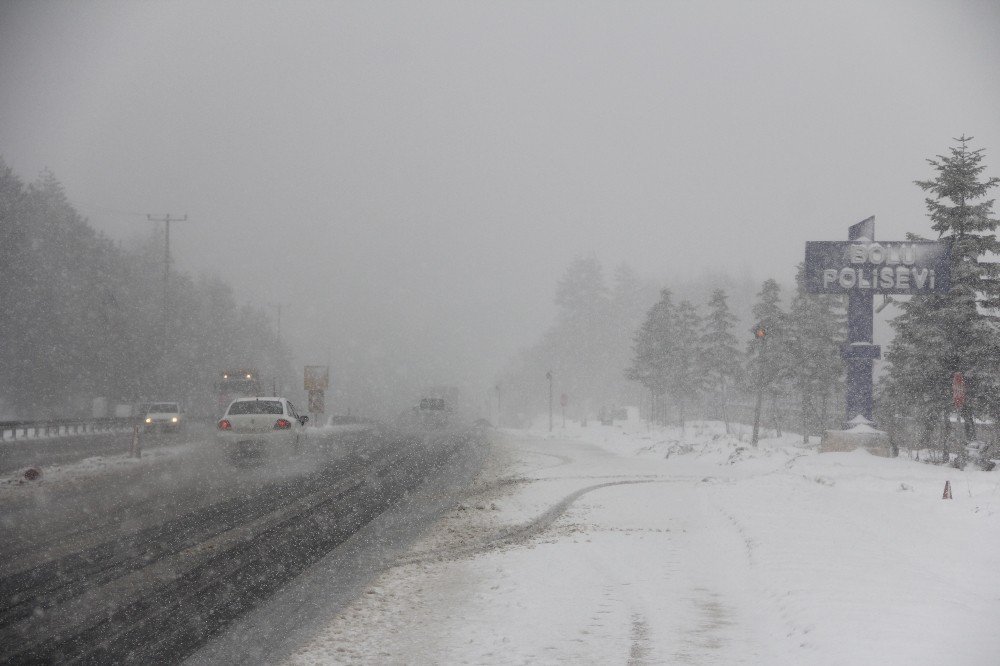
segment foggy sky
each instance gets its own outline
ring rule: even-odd
[[[621,261],[658,280],[732,268],[791,282],[805,240],[844,239],[848,225],[875,214],[878,238],[900,238],[905,231],[929,232],[921,192],[911,181],[932,176],[925,159],[944,152],[963,131],[986,149],[989,174],[1000,175],[1000,9],[995,2],[390,3],[8,2],[0,5],[0,155],[28,181],[49,167],[90,222],[118,240],[154,230],[145,214],[188,214],[190,221],[173,226],[173,250],[179,269],[223,274],[244,298],[264,303],[289,298],[282,325],[305,362],[322,362],[332,348],[352,347],[377,356],[379,346],[400,348],[440,384],[454,374],[481,376],[485,385],[516,349],[534,341],[549,321],[554,284],[573,256],[595,253],[609,272]]]

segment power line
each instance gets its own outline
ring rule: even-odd
[[[95,213],[109,214],[118,216],[137,217],[142,217],[146,214],[140,212],[125,210],[77,201],[70,199],[66,199],[74,208],[81,209],[85,209]]]

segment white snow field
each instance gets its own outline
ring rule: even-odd
[[[1000,474],[923,464],[906,458],[882,459],[863,451],[820,454],[793,435],[763,440],[756,450],[717,423],[695,423],[682,430],[597,426],[500,434],[490,461],[465,502],[443,517],[419,543],[344,611],[336,615],[286,661],[291,664],[366,663],[408,664],[515,663],[631,664],[998,664],[1000,655]],[[952,482],[954,500],[941,499],[945,480]]]

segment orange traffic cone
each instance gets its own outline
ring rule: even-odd
[[[946,481],[943,494],[942,499],[952,499],[952,492],[951,488],[950,481]]]

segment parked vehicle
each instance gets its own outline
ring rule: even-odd
[[[178,432],[185,426],[185,420],[179,404],[175,402],[153,402],[146,407],[143,419],[143,428],[145,432],[159,431],[164,432]]]
[[[299,414],[292,403],[283,397],[253,397],[236,399],[229,404],[222,418],[218,421],[216,438],[219,443],[227,447],[230,454],[258,452],[266,452],[281,455],[296,452],[308,417]]]

